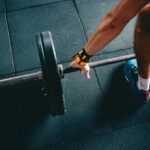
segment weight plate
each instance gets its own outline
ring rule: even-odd
[[[59,115],[64,114],[64,99],[62,86],[60,77],[59,76],[57,61],[55,50],[51,34],[49,31],[45,31],[47,32],[43,32],[37,35],[37,42],[38,46],[39,54],[43,76],[43,81],[44,85],[50,105],[50,110],[52,115]]]

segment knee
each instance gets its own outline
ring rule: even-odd
[[[147,6],[143,7],[139,13],[137,24],[138,31],[143,31],[150,32],[150,5],[145,5]]]

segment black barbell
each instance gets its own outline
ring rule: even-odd
[[[65,74],[72,72],[81,70],[80,69],[72,68],[71,67],[63,68],[62,64],[57,64],[57,60],[53,41],[51,34],[49,31],[45,31],[36,35],[36,39],[38,48],[41,65],[41,70],[35,72],[11,77],[0,79],[0,85],[1,89],[3,87],[12,86],[14,85],[26,83],[35,80],[41,80],[43,83],[43,87],[49,100],[50,104],[50,113],[53,115],[59,115],[64,114],[65,110],[64,103],[64,98],[62,86],[61,81],[62,77],[63,79]],[[131,54],[129,55],[121,56],[113,58],[106,59],[89,63],[90,68],[101,66],[105,65],[119,62],[135,58],[135,54]]]

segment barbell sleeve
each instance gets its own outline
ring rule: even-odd
[[[131,59],[133,59],[137,56],[134,54],[128,54],[130,55],[126,55],[112,58],[105,59],[93,62],[90,62],[89,64],[90,68],[92,68],[106,65],[115,63],[128,60]],[[77,68],[67,67],[69,68],[64,68],[63,73],[66,74],[72,72],[78,71],[81,69]]]
[[[5,87],[13,86],[19,84],[27,83],[32,81],[41,80],[43,79],[43,76],[41,71],[37,71],[37,72],[25,74],[23,75],[14,76],[2,79],[0,79],[0,88]]]

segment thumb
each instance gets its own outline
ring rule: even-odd
[[[90,70],[87,70],[85,73],[86,78],[90,79]]]
[[[90,68],[88,64],[86,64],[86,67],[85,65],[83,69],[82,69],[86,78],[89,79],[90,79]]]
[[[80,73],[84,75],[86,78],[90,79],[90,71],[89,70],[81,69]]]

